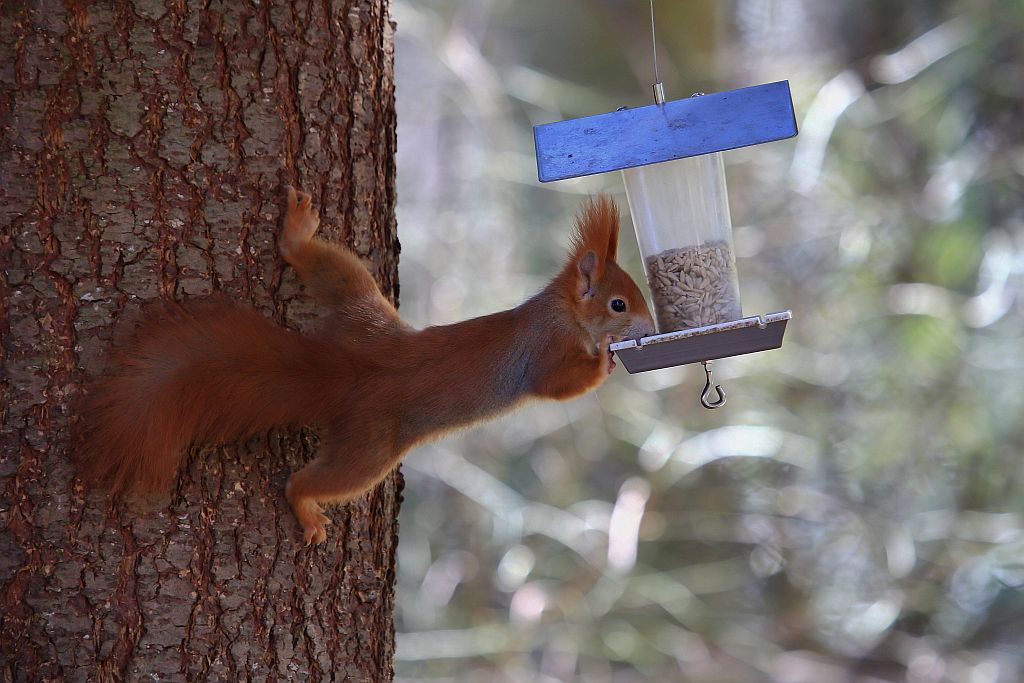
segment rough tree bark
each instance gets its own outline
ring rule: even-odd
[[[316,315],[273,246],[287,182],[314,193],[328,235],[345,241],[366,257],[386,292],[397,297],[394,171],[393,42],[387,0],[33,0],[0,4],[0,372],[0,681],[87,680],[391,680],[393,569],[401,480],[397,473],[365,498],[332,514],[335,521],[327,545],[307,550],[282,493],[287,474],[311,454],[315,435],[277,432],[191,454],[173,493],[155,501],[111,507],[102,495],[83,489],[69,462],[68,429],[82,378],[100,370],[117,321],[146,300],[226,293],[287,324],[303,327]]]

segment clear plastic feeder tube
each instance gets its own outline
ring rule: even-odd
[[[626,169],[623,173],[629,206],[653,299],[659,331],[663,333],[741,319],[742,315],[723,162],[721,152]]]

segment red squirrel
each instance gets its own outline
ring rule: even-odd
[[[289,187],[284,227],[278,241],[280,252],[315,298],[332,310],[321,330],[309,336],[281,327],[251,308],[216,299],[162,304],[145,318],[86,394],[78,459],[86,479],[109,485],[113,494],[161,491],[171,487],[185,450],[192,445],[227,441],[278,426],[316,425],[324,429],[317,457],[289,477],[285,494],[302,528],[306,544],[324,542],[329,521],[320,505],[350,501],[383,479],[413,446],[509,411],[531,398],[570,399],[600,385],[615,366],[609,343],[654,334],[654,323],[640,288],[616,262],[619,216],[615,203],[604,195],[587,201],[578,216],[567,263],[543,290],[518,307],[463,322],[417,330],[404,323],[353,251],[314,237],[320,222],[309,195]]]

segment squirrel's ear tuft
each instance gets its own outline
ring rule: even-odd
[[[619,229],[619,212],[615,203],[608,195],[600,194],[587,200],[577,216],[572,243],[572,258],[578,262],[588,250],[596,254],[598,268],[603,269],[604,261],[616,261]]]

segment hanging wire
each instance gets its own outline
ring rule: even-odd
[[[650,7],[651,29],[652,42],[653,64],[654,68],[655,82],[661,82],[658,69],[657,55],[655,27],[654,0],[650,0]]]
[[[656,104],[663,104],[665,101],[664,87],[661,81],[658,68],[655,27],[654,0],[650,0],[651,33],[652,41],[653,66],[654,68],[655,82],[653,85],[654,97]]]

